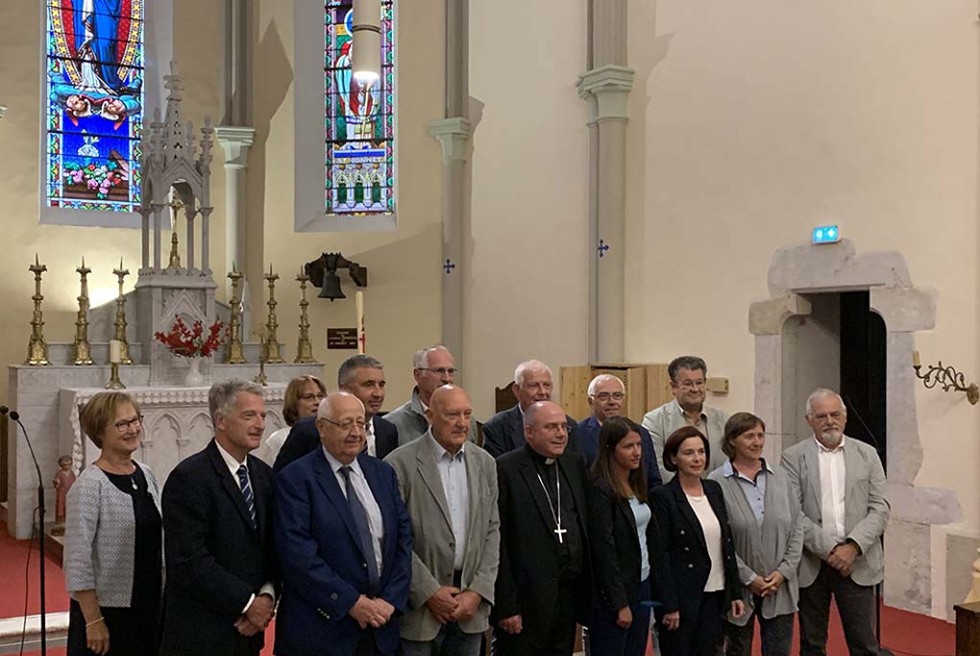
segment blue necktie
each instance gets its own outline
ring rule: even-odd
[[[240,486],[246,507],[250,517],[253,528],[257,527],[255,506],[254,499],[248,476],[248,471],[246,466],[242,464],[237,471]]]
[[[341,466],[340,471],[345,480],[345,489],[348,502],[357,528],[367,564],[369,584],[376,591],[380,580],[373,545],[373,539],[370,532],[366,510],[354,490],[351,479],[352,470],[350,466]]]

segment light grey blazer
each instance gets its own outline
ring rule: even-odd
[[[884,571],[881,539],[890,516],[890,507],[885,495],[885,477],[880,460],[874,448],[856,439],[844,436],[845,475],[845,523],[846,539],[854,541],[862,551],[854,563],[851,579],[860,585],[869,586],[882,582]],[[818,447],[815,437],[811,436],[783,452],[782,465],[802,505],[804,532],[804,549],[799,570],[799,584],[801,588],[811,585],[819,572],[821,566],[837,543],[822,526],[821,487]]]
[[[653,443],[657,465],[660,469],[661,479],[665,485],[674,477],[674,473],[666,470],[663,464],[663,450],[666,439],[675,431],[687,424],[679,402],[675,399],[650,411],[643,417],[642,425],[650,431]],[[710,461],[704,471],[710,472],[719,467],[725,462],[726,457],[721,447],[724,436],[724,428],[728,418],[727,414],[718,409],[703,405],[701,410],[704,417],[702,421],[706,428],[710,449]]]
[[[435,638],[441,626],[424,603],[441,587],[453,585],[454,561],[454,539],[447,502],[440,475],[436,465],[436,453],[429,430],[425,435],[391,452],[384,460],[396,470],[402,496],[411,519],[413,535],[412,576],[409,598],[409,612],[401,618],[400,634],[404,640],[429,641]],[[494,589],[499,563],[499,529],[497,469],[494,460],[485,450],[468,441],[464,448],[469,497],[469,522],[462,572],[462,589],[477,592],[483,599],[476,615],[459,625],[464,633],[481,633],[487,629],[490,606],[494,599]]]
[[[803,523],[799,500],[794,496],[791,482],[780,468],[767,467],[763,522],[761,528],[740,484],[733,475],[725,476],[726,466],[722,465],[707,477],[721,485],[733,533],[740,580],[743,584],[742,597],[746,607],[746,612],[737,619],[729,615],[728,621],[739,626],[744,626],[752,616],[755,598],[745,581],[751,581],[757,575],[764,577],[777,570],[787,579],[773,595],[766,596],[762,601],[761,615],[767,619],[796,612],[799,597],[797,572],[803,547]]]
[[[63,557],[66,588],[69,593],[94,589],[101,606],[129,607],[133,590],[135,559],[135,520],[132,497],[116,487],[99,467],[91,465],[82,471],[68,492]],[[150,494],[159,513],[160,509],[160,489],[153,473],[146,465],[136,462],[146,477]]]

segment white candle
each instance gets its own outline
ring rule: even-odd
[[[122,342],[119,340],[111,340],[109,343],[109,362],[117,364],[121,363],[122,355]]]
[[[358,290],[355,295],[356,309],[357,342],[359,354],[365,354],[366,338],[364,323],[364,301],[363,292]]]

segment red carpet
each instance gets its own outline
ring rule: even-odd
[[[884,606],[882,614],[882,644],[897,656],[952,656],[955,652],[955,625],[939,620],[891,608]],[[27,564],[28,541],[17,541],[8,536],[6,523],[0,521],[0,576],[6,594],[0,595],[0,617],[22,616],[24,612],[25,569]],[[46,571],[47,612],[64,611],[68,609],[68,596],[65,591],[63,574],[60,566],[48,558]],[[27,614],[37,614],[40,607],[38,591],[39,586],[37,542],[31,546],[31,561],[26,580],[28,593]],[[835,610],[831,616],[830,637],[828,647],[828,656],[846,656],[847,651],[837,614]],[[273,627],[267,633],[267,647],[261,656],[272,656]],[[64,656],[64,648],[52,648],[47,651],[52,656]],[[792,654],[798,654],[798,638],[795,634]],[[757,656],[761,654],[757,636],[753,653]],[[37,651],[29,656],[37,656]]]

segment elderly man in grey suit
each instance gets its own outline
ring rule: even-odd
[[[673,359],[668,366],[668,373],[673,400],[647,413],[642,420],[642,426],[650,431],[657,463],[663,483],[669,482],[675,475],[663,466],[663,449],[666,439],[676,430],[687,425],[693,426],[709,439],[710,451],[710,461],[705,468],[706,473],[712,472],[725,462],[722,446],[725,424],[729,417],[724,411],[705,405],[707,365],[701,357],[685,355]]]
[[[831,595],[836,599],[850,656],[878,656],[879,650],[874,624],[874,586],[883,580],[883,555],[881,539],[891,512],[885,496],[885,475],[877,452],[870,446],[843,434],[846,418],[846,408],[840,396],[832,390],[816,389],[806,402],[806,419],[813,430],[813,439],[806,439],[783,452],[782,464],[802,505],[804,530],[804,549],[799,569],[801,645],[801,656],[825,656]]]
[[[472,420],[472,404],[466,392],[458,387],[446,384],[433,392],[426,412],[430,427],[422,437],[393,451],[385,460],[396,469],[400,489],[412,521],[413,535],[412,575],[409,600],[410,609],[401,622],[402,653],[407,656],[477,656],[480,651],[482,633],[488,628],[488,615],[493,599],[499,559],[499,518],[497,504],[498,488],[495,460],[481,448],[467,441]]]

